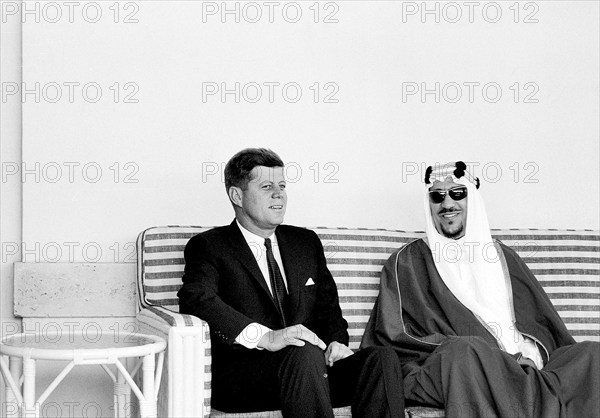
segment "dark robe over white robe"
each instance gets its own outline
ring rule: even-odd
[[[508,275],[512,292],[515,327],[520,333],[536,342],[544,361],[544,368],[539,370],[518,353],[512,355],[501,350],[496,339],[483,323],[452,294],[438,273],[430,249],[423,239],[411,242],[392,255],[384,266],[381,277],[380,294],[373,310],[360,347],[377,345],[390,346],[396,350],[403,366],[406,402],[444,408],[448,417],[600,417],[600,344],[596,342],[575,342],[540,285],[526,265],[514,251],[501,243],[495,242],[504,270]]]

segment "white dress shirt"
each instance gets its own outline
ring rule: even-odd
[[[236,222],[241,231],[257,262],[267,285],[272,295],[274,290],[272,290],[268,267],[268,262],[266,254],[265,239],[247,230],[236,220]],[[276,236],[274,232],[270,237],[274,257],[280,269],[286,288],[287,290],[287,281],[284,269],[282,268],[283,264],[280,253]]]
[[[269,273],[268,261],[266,255],[265,238],[259,236],[245,229],[236,218],[236,222],[257,262],[269,291],[273,294]],[[235,342],[247,348],[254,349],[263,349],[256,346],[264,334],[272,330],[261,324],[254,322],[245,327],[239,335],[235,338]],[[270,237],[274,257],[280,269],[286,288],[287,290],[287,281],[277,241],[276,235],[273,233]]]

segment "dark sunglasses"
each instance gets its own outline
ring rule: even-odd
[[[447,193],[453,201],[458,201],[462,200],[467,197],[467,187],[457,187],[448,190],[442,191],[429,191],[429,198],[432,203],[438,204],[443,202]]]

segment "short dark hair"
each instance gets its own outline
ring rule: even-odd
[[[256,166],[275,167],[284,167],[284,163],[277,154],[269,149],[261,148],[247,148],[235,154],[228,162],[224,171],[226,192],[233,186],[239,187],[244,190],[247,188],[248,182],[252,180],[250,173]]]

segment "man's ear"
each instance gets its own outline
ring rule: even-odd
[[[229,198],[233,205],[240,207],[242,206],[243,197],[241,188],[235,186],[231,186],[228,191],[228,194]]]

